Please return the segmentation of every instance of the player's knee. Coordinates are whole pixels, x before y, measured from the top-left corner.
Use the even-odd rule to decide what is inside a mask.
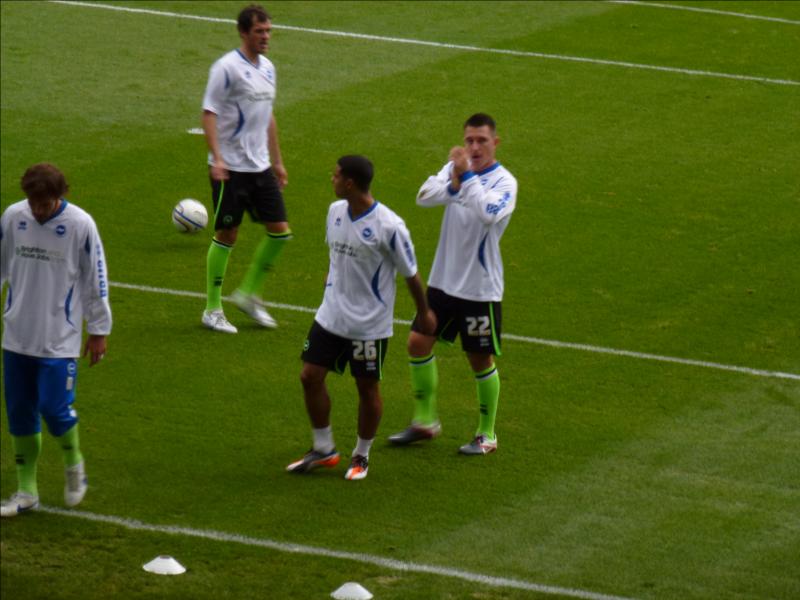
[[[407,349],[409,355],[415,357],[421,357],[429,355],[432,351],[436,337],[428,336],[412,331],[408,338]]]
[[[216,231],[214,236],[216,240],[225,244],[230,245],[234,245],[236,241],[238,233],[238,227],[233,227],[228,229],[221,229]]]
[[[285,240],[291,239],[291,233],[288,222],[265,222],[266,230],[268,234],[272,234],[278,236],[286,236]]]
[[[467,353],[467,357],[473,372],[478,373],[482,372],[490,368],[494,365],[494,356],[491,354]]]
[[[324,372],[320,372],[320,370],[306,364],[302,370],[300,376],[301,383],[304,389],[309,390],[316,388],[323,384],[324,380]]]
[[[356,383],[359,396],[360,402],[369,405],[381,404],[382,400],[380,394],[380,389],[378,380],[367,378],[356,378]]]

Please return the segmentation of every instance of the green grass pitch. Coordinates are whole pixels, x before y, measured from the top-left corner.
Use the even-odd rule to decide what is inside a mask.
[[[294,238],[267,283],[266,299],[289,307],[273,309],[281,329],[261,332],[230,308],[239,336],[214,335],[200,327],[203,299],[111,286],[115,325],[104,364],[80,370],[77,407],[91,488],[79,510],[120,522],[93,521],[50,511],[2,522],[0,588],[3,598],[325,598],[345,581],[360,581],[377,599],[581,597],[783,599],[800,597],[800,120],[800,2],[680,2],[711,13],[605,2],[271,2],[268,7],[276,27],[270,53],[280,78],[276,111],[289,182],[285,192]],[[384,436],[406,425],[412,411],[405,353],[406,324],[396,325],[383,381],[385,412],[365,482],[344,482],[342,470],[293,478],[283,470],[311,444],[299,381],[299,353],[313,315],[290,307],[317,307],[327,266],[324,227],[333,164],[342,153],[364,153],[376,162],[375,196],[406,218],[426,277],[438,237],[441,210],[415,207],[414,196],[423,179],[440,168],[468,115],[481,110],[496,116],[502,141],[497,156],[519,178],[519,202],[502,244],[506,268],[504,311],[504,346],[497,454],[473,461],[455,453],[477,425],[476,391],[459,349],[439,347],[443,437],[421,448],[390,449]],[[33,162],[53,161],[69,176],[71,199],[94,214],[105,243],[112,282],[202,293],[208,232],[190,237],[174,232],[169,213],[179,198],[194,197],[210,206],[203,137],[194,135],[209,66],[238,42],[234,24],[55,3],[3,1],[2,10],[1,190],[3,207],[21,198],[19,176]],[[350,377],[329,377],[337,447],[348,455],[355,442],[356,398]],[[244,2],[143,2],[112,5],[233,20]],[[42,504],[61,508],[63,480],[58,447],[45,435],[39,473]],[[543,345],[532,338],[744,367],[763,374]],[[242,275],[261,232],[245,223],[230,262],[226,295]],[[404,571],[346,557],[285,552],[291,544],[430,566],[433,572]],[[4,410],[0,422],[2,497],[15,491],[13,455]],[[171,554],[189,568],[181,577],[157,577],[140,568],[157,554]],[[275,542],[274,548],[165,532],[167,525]],[[431,41],[437,45],[326,35],[308,28]],[[414,307],[400,285],[396,317],[408,320]],[[484,583],[446,575],[447,569],[495,578]],[[154,526],[149,531],[124,527],[122,519]],[[477,51],[466,46],[518,51],[517,55]],[[613,64],[565,60],[557,56],[607,60]],[[504,578],[529,585],[492,585]]]

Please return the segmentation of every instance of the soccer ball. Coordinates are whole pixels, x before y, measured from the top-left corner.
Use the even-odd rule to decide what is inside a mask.
[[[172,221],[178,231],[185,233],[194,233],[205,228],[208,223],[208,215],[205,206],[197,200],[191,199],[182,199],[175,207],[172,212]]]

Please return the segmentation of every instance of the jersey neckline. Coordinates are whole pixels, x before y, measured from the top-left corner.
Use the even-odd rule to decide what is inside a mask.
[[[501,165],[498,160],[495,163],[483,170],[475,172],[476,175],[480,176],[488,173],[500,167]]]
[[[357,222],[371,213],[376,209],[379,204],[379,200],[374,200],[373,205],[366,211],[354,219],[350,210],[349,204],[347,210],[348,216],[353,223]]]

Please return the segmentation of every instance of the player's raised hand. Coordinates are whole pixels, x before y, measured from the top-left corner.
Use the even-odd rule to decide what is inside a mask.
[[[453,162],[453,175],[455,178],[459,177],[464,173],[470,169],[469,160],[469,155],[466,149],[462,146],[457,146],[452,148],[449,154],[449,160]]]

